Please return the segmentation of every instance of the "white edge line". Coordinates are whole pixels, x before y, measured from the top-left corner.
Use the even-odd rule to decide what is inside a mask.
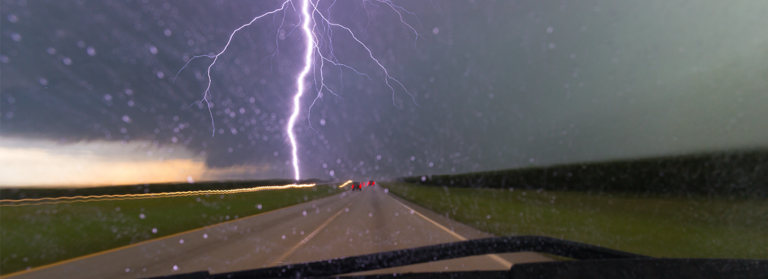
[[[398,200],[393,198],[395,201],[411,211],[412,212],[428,221],[434,225],[447,232],[460,240],[464,241],[469,239],[462,236],[440,224],[415,210],[409,207]],[[512,267],[512,263],[502,258],[495,254],[487,255],[498,263],[504,265],[508,269]]]

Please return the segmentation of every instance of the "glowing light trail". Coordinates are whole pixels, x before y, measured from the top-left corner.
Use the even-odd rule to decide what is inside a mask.
[[[338,188],[342,188],[347,185],[351,183],[352,181],[353,180],[349,180],[347,181],[343,184],[338,187]]]
[[[76,196],[68,197],[53,197],[29,199],[7,200],[0,200],[0,206],[15,206],[34,205],[64,203],[101,201],[142,199],[192,196],[203,195],[218,195],[257,192],[268,190],[277,190],[295,188],[305,188],[317,186],[316,184],[287,184],[289,185],[263,186],[225,190],[207,190],[187,191],[156,193],[132,194],[108,195]]]

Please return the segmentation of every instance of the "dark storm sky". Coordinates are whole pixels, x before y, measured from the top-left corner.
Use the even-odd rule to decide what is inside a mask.
[[[387,5],[375,2],[340,0],[330,9],[330,20],[350,27],[395,78],[415,96],[415,102],[398,86],[394,95],[384,83],[383,73],[343,29],[333,29],[333,50],[339,61],[370,75],[371,81],[346,69],[326,65],[323,78],[337,97],[326,90],[307,116],[309,105],[317,96],[314,79],[319,79],[319,68],[303,101],[298,130],[302,177],[327,178],[331,169],[339,179],[396,177],[405,175],[459,172],[760,146],[768,146],[768,65],[767,4],[763,2],[701,1],[394,1],[415,14],[403,13],[405,21],[417,29],[418,39]],[[204,77],[209,58],[196,59],[173,81],[175,75],[191,56],[220,52],[233,29],[280,5],[280,1],[30,1],[2,0],[0,136],[6,139],[46,139],[63,146],[77,142],[152,142],[158,146],[177,146],[204,160],[208,169],[240,165],[269,165],[261,177],[279,177],[283,169],[291,173],[285,127],[305,39],[299,29],[292,30],[299,21],[294,10],[264,18],[236,34],[228,50],[212,69],[212,96],[215,137],[207,108],[190,105],[201,98],[207,82]],[[326,17],[331,0],[320,3]]]

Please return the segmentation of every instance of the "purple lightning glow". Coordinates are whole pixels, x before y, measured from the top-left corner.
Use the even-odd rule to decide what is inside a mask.
[[[314,82],[317,95],[309,107],[307,114],[310,129],[314,130],[311,124],[310,117],[312,108],[318,99],[322,99],[324,90],[335,96],[340,97],[326,85],[323,73],[326,62],[337,67],[348,69],[371,80],[370,76],[357,70],[349,65],[342,63],[335,57],[333,46],[333,28],[338,28],[344,31],[360,46],[364,48],[370,58],[384,73],[383,80],[392,93],[393,104],[397,107],[395,100],[395,89],[390,82],[394,82],[409,95],[417,106],[415,98],[400,81],[391,76],[388,71],[374,55],[370,48],[358,38],[349,27],[330,21],[330,9],[336,4],[335,0],[328,8],[326,16],[317,8],[321,0],[284,0],[279,8],[255,17],[249,22],[239,27],[232,32],[224,48],[218,53],[214,55],[201,55],[193,56],[179,71],[174,79],[174,83],[179,74],[195,59],[204,57],[214,59],[207,67],[207,85],[202,98],[191,105],[206,103],[211,118],[214,136],[216,132],[210,100],[211,95],[210,90],[212,82],[211,73],[212,68],[220,56],[225,53],[237,32],[251,25],[257,20],[267,16],[283,12],[283,22],[287,12],[286,8],[289,4],[293,7],[299,6],[300,25],[305,40],[304,65],[296,78],[297,89],[293,97],[293,110],[286,126],[286,132],[292,148],[292,163],[294,170],[294,176],[297,182],[300,178],[300,174],[298,154],[298,145],[294,131],[295,124],[301,110],[301,98],[305,93],[307,84],[306,79],[311,70],[315,76]],[[416,15],[388,0],[362,0],[364,6],[366,3],[379,7],[374,2],[385,4],[399,15],[401,23],[407,26],[415,35],[417,40],[420,35],[414,27],[406,22],[401,11],[414,16]],[[269,57],[272,58],[277,54],[277,50]],[[294,5],[294,1],[298,1],[300,5]],[[315,61],[316,56],[319,62],[318,66]],[[323,46],[327,53],[323,54]],[[281,21],[280,28],[284,25]]]

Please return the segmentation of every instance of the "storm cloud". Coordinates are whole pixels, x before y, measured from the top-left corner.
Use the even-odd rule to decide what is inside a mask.
[[[321,2],[321,10],[328,10],[333,21],[349,26],[408,92],[396,86],[394,94],[384,83],[383,74],[364,50],[340,29],[333,29],[333,48],[338,60],[368,75],[360,75],[345,68],[326,65],[323,77],[330,88],[319,97],[316,89],[319,67],[310,81],[313,87],[302,100],[302,110],[297,128],[302,177],[328,178],[331,170],[339,178],[388,178],[413,174],[435,174],[717,150],[768,146],[768,65],[760,62],[768,59],[767,4],[762,2],[682,1],[405,1],[395,2],[414,14],[403,13],[405,21],[417,29],[417,37],[388,6],[367,1]],[[234,29],[282,3],[276,1],[29,1],[2,0],[0,137],[22,139],[45,139],[64,145],[80,142],[113,141],[120,142],[147,141],[158,147],[177,146],[204,160],[206,168],[224,168],[241,165],[272,166],[260,176],[275,177],[292,172],[285,128],[304,39],[295,27],[299,21],[292,9],[264,19],[236,34],[228,50],[212,69],[212,117],[206,107],[198,104],[207,85],[205,70],[211,59],[195,59],[174,78],[192,56],[219,53]]]

